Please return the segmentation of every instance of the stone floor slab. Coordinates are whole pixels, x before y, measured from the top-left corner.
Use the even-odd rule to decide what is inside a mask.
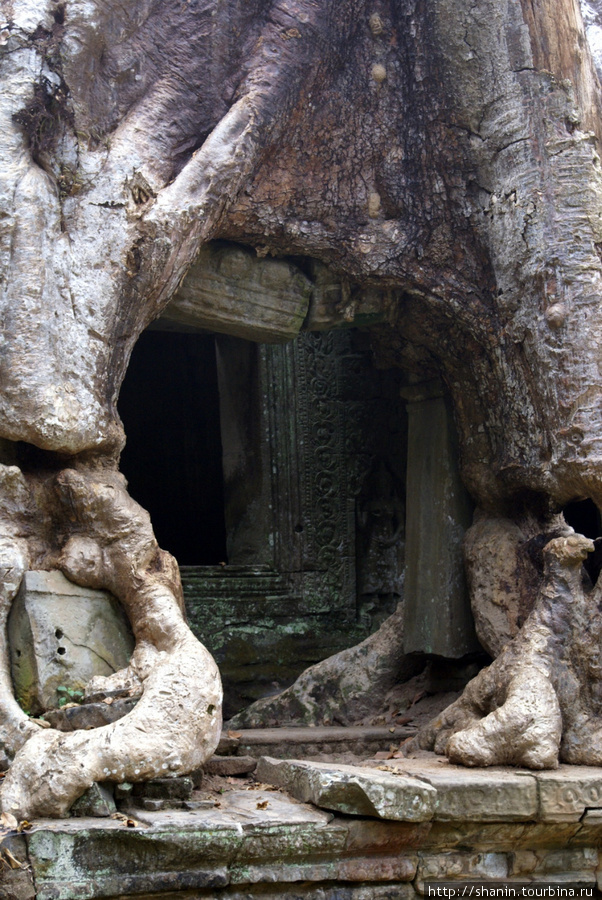
[[[342,812],[349,815],[374,816],[384,819],[412,822],[426,821],[432,818],[437,791],[423,780],[394,773],[375,771],[353,766],[293,760],[278,760],[263,756],[259,761],[256,773],[260,780],[282,788],[301,801],[313,803],[317,806]]]
[[[450,764],[444,757],[433,759],[398,759],[374,762],[367,764],[377,767],[374,771],[386,770],[423,780],[437,791],[434,818],[440,821],[501,822],[534,821],[538,814],[538,793],[536,777],[533,772],[497,767],[481,769],[471,769]]]

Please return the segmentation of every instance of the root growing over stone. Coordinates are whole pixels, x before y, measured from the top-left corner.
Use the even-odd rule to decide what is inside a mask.
[[[400,682],[414,675],[420,669],[420,661],[403,655],[403,604],[399,604],[397,610],[385,620],[379,629],[358,645],[339,652],[305,670],[291,686],[276,696],[258,700],[231,720],[232,727],[268,727],[272,725],[322,725],[325,721],[342,725],[349,725],[378,709],[388,691]]]
[[[469,683],[462,696],[424,729],[406,748],[408,753],[420,748],[447,755],[450,761],[468,766],[517,765],[535,769],[556,768],[559,762],[587,765],[602,765],[602,695],[599,687],[602,663],[601,625],[599,613],[602,589],[599,585],[588,591],[583,588],[582,563],[594,546],[591,540],[576,534],[552,539],[544,549],[544,580],[533,609],[518,635],[506,645],[494,662]]]
[[[2,665],[3,728],[0,741],[7,757],[15,756],[0,792],[1,809],[19,818],[38,816],[64,816],[77,798],[96,781],[142,781],[159,776],[184,774],[200,766],[214,751],[220,737],[222,692],[218,669],[209,653],[196,639],[184,621],[180,580],[175,560],[156,545],[148,514],[129,497],[122,476],[112,470],[65,469],[46,483],[42,496],[52,495],[49,502],[61,511],[64,538],[57,563],[67,577],[82,586],[107,589],[120,599],[129,617],[137,644],[128,670],[105,679],[94,679],[94,690],[117,683],[140,683],[143,695],[133,711],[115,723],[92,730],[64,733],[32,725],[13,699],[6,644],[1,647]],[[1,611],[5,619],[25,566],[25,558],[15,566],[13,583],[5,582]],[[13,536],[13,544],[7,541],[2,563],[16,558],[20,545]],[[18,481],[18,469],[11,476]]]

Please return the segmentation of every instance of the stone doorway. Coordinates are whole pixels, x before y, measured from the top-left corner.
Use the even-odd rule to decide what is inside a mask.
[[[134,350],[121,391],[118,407],[127,434],[127,443],[121,458],[121,469],[128,480],[130,493],[150,514],[159,545],[173,554],[181,565],[216,565],[227,562],[219,396],[214,335],[208,333],[165,330],[147,330],[141,336]]]

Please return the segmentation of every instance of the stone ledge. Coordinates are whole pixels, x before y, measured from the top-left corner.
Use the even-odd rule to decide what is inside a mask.
[[[418,897],[427,878],[488,881],[500,879],[537,883],[578,880],[593,887],[601,871],[599,849],[602,845],[602,825],[583,822],[498,822],[442,821],[408,822],[334,814],[294,800],[279,791],[260,789],[226,792],[211,809],[136,812],[137,827],[127,827],[124,819],[38,820],[31,830],[15,837],[25,845],[38,900],[92,900],[96,898],[207,898],[229,900],[297,900],[319,896],[327,900],[394,900]],[[404,776],[359,769],[366,781],[375,775],[396,780]],[[437,789],[416,778],[417,784],[435,794]],[[28,881],[22,900],[33,898]]]
[[[422,822],[433,818],[438,792],[424,781],[395,772],[391,774],[355,766],[292,760],[281,760],[264,757],[259,760],[256,773],[258,779],[284,789],[298,800],[350,815],[375,816],[386,819],[410,822]]]
[[[561,765],[556,770],[538,771],[497,767],[473,769],[453,765],[445,758],[439,757],[435,759],[402,759],[386,761],[386,768],[423,779],[438,790],[438,800],[434,818],[442,821],[458,819],[473,821],[533,821],[555,823],[581,822],[587,814],[591,823],[602,821],[602,768],[581,766]],[[380,762],[368,761],[365,766],[380,767]]]
[[[538,787],[536,776],[530,771],[496,767],[484,769],[473,769],[452,765],[444,757],[433,761],[420,759],[404,759],[387,761],[385,765],[373,762],[369,765],[424,781],[436,790],[434,818],[441,821],[499,822],[532,821],[539,818]]]
[[[409,821],[516,822],[578,823],[586,816],[591,825],[602,823],[602,768],[562,765],[557,770],[540,772],[499,767],[472,769],[452,765],[445,758],[372,760],[357,766],[346,766],[301,760],[262,758],[258,763],[257,778],[284,789],[299,800],[352,815],[372,815],[387,819]],[[432,790],[429,799],[417,802],[427,786]]]

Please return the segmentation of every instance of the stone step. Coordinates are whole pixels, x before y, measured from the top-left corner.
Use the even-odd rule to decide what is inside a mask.
[[[426,881],[458,881],[459,894],[466,882],[486,883],[579,884],[594,888],[600,874],[600,826],[587,818],[554,824],[529,817],[522,821],[440,821],[436,805],[428,821],[397,821],[321,810],[258,784],[255,789],[237,790],[216,795],[216,801],[194,809],[148,809],[129,817],[38,820],[24,831],[0,835],[0,892],[26,900],[91,900],[95,898],[220,896],[225,900],[371,900],[415,900],[424,895]],[[563,766],[557,772],[527,773],[528,778],[555,783],[566,803],[573,803],[573,816],[579,813],[577,802],[595,803],[602,770]],[[402,779],[420,782],[425,796],[441,792],[443,786],[428,784],[447,764],[417,759],[413,774]],[[483,784],[478,788],[476,778],[500,773],[477,772],[472,792],[488,793]],[[391,772],[376,771],[377,780],[400,777]],[[372,772],[365,767],[357,778],[369,780]],[[505,769],[510,778],[521,778],[515,769]],[[552,812],[541,807],[537,815]]]
[[[258,761],[256,776],[260,781],[276,786],[302,802],[310,802],[319,807],[358,816],[371,815],[390,820],[488,823],[515,822],[570,823],[588,822],[593,825],[602,820],[602,768],[564,765],[553,771],[534,771],[503,767],[476,768],[470,769],[450,764],[446,758],[370,760],[356,766],[291,759],[277,759],[266,757]]]
[[[239,730],[235,732],[229,731],[226,725],[216,753],[223,756],[231,755],[259,757],[264,756],[286,759],[318,755],[324,753],[338,754],[343,753],[352,753],[359,756],[370,756],[377,752],[388,750],[392,746],[398,747],[400,742],[416,734],[416,728],[409,726],[353,726],[287,727]]]
[[[423,780],[402,775],[354,766],[295,760],[280,760],[262,756],[258,763],[256,777],[263,783],[271,784],[285,790],[296,799],[326,809],[350,815],[367,816],[407,822],[424,822],[432,819],[437,800],[437,790]]]

